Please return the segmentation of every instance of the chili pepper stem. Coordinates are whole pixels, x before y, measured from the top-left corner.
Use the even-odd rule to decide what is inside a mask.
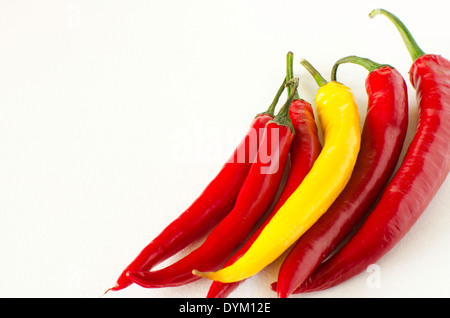
[[[320,87],[326,84],[327,82],[319,72],[306,60],[305,59],[301,59],[300,62],[300,64],[304,66],[307,70],[313,77],[318,85]]]
[[[267,114],[272,116],[273,117],[274,117],[275,109],[277,104],[278,104],[280,96],[281,96],[286,86],[286,82],[287,82],[286,78],[285,78],[282,83],[275,96],[271,104],[265,112],[259,113],[256,117],[260,115]]]
[[[425,54],[423,50],[419,47],[415,40],[407,28],[400,19],[393,14],[386,10],[378,8],[371,11],[369,15],[370,19],[379,14],[386,16],[392,22],[399,32],[414,62],[418,57],[419,57]]]
[[[289,81],[285,84],[288,88],[292,86],[291,90],[292,90],[287,100],[283,106],[281,108],[279,112],[274,118],[275,119],[271,120],[279,125],[283,125],[289,127],[292,132],[295,133],[295,130],[292,124],[292,122],[289,116],[289,109],[296,94],[297,94],[297,90],[299,82],[298,78],[294,78]]]
[[[385,66],[389,66],[390,65],[377,63],[367,58],[356,56],[352,55],[354,56],[349,56],[342,58],[335,62],[335,63],[332,68],[331,75],[331,79],[332,81],[336,81],[336,77],[337,71],[339,65],[345,63],[351,63],[359,65],[363,67],[369,71],[369,73],[370,73],[381,67]]]
[[[287,56],[286,71],[287,76],[286,77],[286,82],[288,82],[294,78],[293,71],[293,54],[292,52],[288,52]],[[292,99],[299,99],[299,95],[297,89],[295,89],[295,91],[290,85],[287,87],[288,93],[288,95],[291,95],[291,92],[294,90],[295,92],[294,98]]]

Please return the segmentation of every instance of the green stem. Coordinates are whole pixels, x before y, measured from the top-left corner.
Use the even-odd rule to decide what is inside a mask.
[[[285,78],[282,83],[276,94],[275,98],[273,99],[272,103],[265,112],[259,114],[257,115],[268,114],[274,116],[276,106],[278,103],[279,99],[285,88],[286,84],[286,78]]]
[[[320,87],[326,84],[327,82],[322,76],[307,60],[303,59],[300,62],[308,71],[313,77],[318,85]]]
[[[278,124],[279,125],[283,125],[289,127],[291,131],[295,133],[295,131],[291,120],[289,114],[289,110],[292,103],[294,99],[296,90],[297,90],[299,83],[298,78],[293,78],[286,84],[289,88],[292,84],[292,91],[289,95],[285,103],[281,108],[279,112],[276,116],[272,121]]]
[[[388,65],[377,63],[367,58],[356,56],[347,56],[336,61],[332,68],[331,75],[331,79],[332,81],[336,81],[336,77],[337,71],[339,65],[345,63],[351,63],[356,64],[362,66],[370,72],[368,73],[370,73],[379,68]]]
[[[294,78],[293,67],[293,54],[292,52],[288,52],[287,56],[286,67],[286,82],[288,82],[292,79]],[[299,99],[299,95],[297,89],[295,92],[294,99]],[[290,86],[288,86],[288,95],[290,95],[292,91],[292,87]]]
[[[369,17],[373,18],[375,15],[381,14],[387,17],[395,26],[399,32],[405,44],[407,49],[411,56],[414,61],[419,57],[425,54],[418,45],[409,31],[400,19],[399,19],[393,14],[383,9],[375,9],[370,12]]]

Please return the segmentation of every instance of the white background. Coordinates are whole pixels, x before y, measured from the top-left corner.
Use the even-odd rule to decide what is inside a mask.
[[[188,206],[215,175],[247,129],[253,117],[269,105],[284,75],[286,52],[294,51],[295,72],[300,78],[300,96],[312,102],[318,86],[299,64],[300,57],[307,58],[327,79],[333,62],[344,56],[355,54],[395,66],[404,76],[408,84],[410,100],[410,126],[406,144],[410,142],[417,120],[417,107],[408,77],[411,60],[394,26],[385,17],[367,18],[372,9],[382,7],[398,15],[409,28],[424,51],[450,57],[450,45],[447,0],[393,1],[236,1],[148,1],[84,0],[11,1],[1,0],[0,9],[0,297],[100,297],[141,249]],[[330,290],[295,297],[450,297],[450,247],[449,178],[407,237],[379,262],[380,286],[376,288],[367,283],[371,273],[364,273]],[[204,280],[186,286],[151,290],[134,285],[120,292],[108,293],[103,297],[204,297],[211,282]],[[276,263],[244,282],[230,297],[276,297],[268,285],[276,279]],[[352,88],[364,119],[367,99],[364,88],[367,71],[349,63],[339,69],[339,80]]]

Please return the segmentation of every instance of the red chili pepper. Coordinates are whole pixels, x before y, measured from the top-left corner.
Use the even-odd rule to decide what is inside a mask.
[[[286,103],[275,118],[266,125],[266,129],[258,151],[257,160],[251,167],[247,177],[240,191],[233,210],[213,229],[201,246],[180,260],[169,266],[158,271],[129,272],[128,277],[137,284],[147,288],[177,286],[189,283],[201,278],[192,274],[192,270],[198,269],[207,271],[217,269],[247,237],[254,226],[271,205],[277,192],[289,153],[289,149],[295,133],[289,118],[289,107],[294,97],[291,93]],[[298,87],[298,81],[295,81],[294,86]]]
[[[408,100],[406,83],[400,73],[395,69],[389,66],[379,64],[364,58],[350,56],[337,61],[333,68],[332,75],[332,80],[336,81],[336,69],[342,63],[351,62],[364,66],[370,73],[366,79],[365,85],[368,96],[368,103],[367,112],[361,137],[361,148],[350,180],[344,190],[327,211],[297,242],[281,265],[277,283],[273,284],[272,288],[277,291],[279,298],[286,298],[303,283],[317,267],[350,233],[370,210],[392,174],[399,158],[407,131],[408,121]]]
[[[114,287],[108,290],[117,291],[127,287],[132,283],[125,274],[130,271],[147,271],[175,254],[187,246],[205,235],[216,225],[232,210],[241,187],[245,180],[253,162],[267,123],[274,118],[274,110],[285,87],[285,81],[283,81],[272,103],[266,111],[257,115],[252,122],[247,133],[230,158],[223,166],[218,174],[208,185],[196,200],[176,219],[171,223],[141,251],[139,255],[125,269],[119,277]]]
[[[294,191],[295,191],[311,168],[322,148],[318,135],[317,128],[312,107],[309,103],[299,98],[297,92],[290,107],[289,114],[295,131],[295,135],[290,150],[290,171],[283,191],[274,207],[264,222],[243,246],[225,263],[224,267],[233,263],[244,254],[253,243],[265,226]],[[243,281],[231,283],[224,283],[217,281],[213,281],[207,294],[207,298],[225,298],[240,285]],[[293,63],[293,54],[289,52],[287,58],[287,75],[286,80],[290,80],[293,76],[292,61]],[[291,93],[289,88],[287,92]]]
[[[387,186],[375,208],[352,238],[342,248],[339,252],[321,265],[317,269],[296,292],[307,292],[321,290],[334,286],[362,272],[370,265],[376,262],[392,248],[410,229],[425,210],[447,176],[450,166],[450,145],[449,141],[450,131],[450,61],[440,56],[431,54],[425,54],[418,46],[407,29],[397,17],[382,9],[373,10],[370,16],[382,14],[388,17],[399,30],[414,62],[410,70],[410,80],[416,91],[416,95],[419,105],[419,118],[416,132],[401,165],[391,181]]]

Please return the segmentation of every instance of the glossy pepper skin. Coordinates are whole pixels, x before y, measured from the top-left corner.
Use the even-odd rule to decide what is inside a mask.
[[[309,103],[301,99],[296,95],[289,109],[289,116],[295,130],[295,136],[291,145],[290,152],[290,171],[284,188],[278,200],[269,215],[261,226],[255,231],[247,242],[223,265],[227,266],[233,263],[246,252],[256,239],[262,230],[288,198],[297,188],[301,183],[311,168],[322,148],[318,135],[318,132],[312,107]],[[208,291],[207,298],[225,298],[240,285],[242,281],[230,283],[224,283],[213,281]],[[290,51],[287,56],[287,81],[293,78],[293,69],[292,65],[293,59],[293,55]],[[288,92],[290,93],[289,87]]]
[[[273,217],[246,253],[233,264],[216,272],[202,273],[197,274],[213,280],[228,283],[245,279],[255,274],[271,263],[283,253],[305,232],[309,229],[330,206],[344,188],[349,180],[354,167],[360,146],[360,121],[357,107],[350,89],[342,84],[335,82],[327,82],[322,78],[318,82],[320,87],[316,95],[315,102],[318,116],[324,135],[324,142],[323,147],[313,166],[300,185]],[[313,69],[309,63],[303,60],[302,64],[308,66],[308,70]]]
[[[392,174],[399,158],[407,131],[408,121],[408,99],[406,83],[400,73],[394,68],[374,63],[369,60],[356,57],[347,57],[337,61],[333,70],[332,80],[336,78],[336,69],[339,64],[349,61],[361,62],[369,69],[370,73],[366,79],[365,86],[368,97],[368,106],[361,137],[361,148],[350,180],[344,190],[327,211],[297,242],[281,265],[278,277],[278,282],[272,286],[280,298],[284,298],[292,294],[350,233],[370,210]]]
[[[288,115],[288,110],[293,98],[293,93],[286,103],[275,118],[267,124],[261,144],[258,150],[257,160],[251,167],[238,195],[235,205],[232,210],[211,232],[202,245],[180,260],[165,268],[156,271],[134,272],[129,272],[128,277],[134,282],[143,287],[150,288],[177,286],[183,285],[200,279],[191,273],[194,268],[200,268],[206,270],[212,270],[223,264],[232,253],[249,235],[253,227],[269,208],[278,190],[288,156],[290,147],[295,133]],[[266,155],[271,156],[267,163]],[[299,86],[296,81],[295,87]]]
[[[128,287],[132,282],[127,276],[128,271],[147,271],[162,262],[205,235],[216,225],[232,210],[241,187],[254,160],[255,153],[252,155],[252,143],[259,145],[267,123],[274,118],[274,110],[285,85],[284,81],[267,111],[257,115],[253,120],[245,136],[216,176],[207,186],[200,195],[178,218],[173,221],[139,253],[137,257],[123,270],[116,283],[116,285],[108,290],[117,291]]]
[[[450,61],[440,56],[431,54],[424,54],[415,43],[411,43],[410,35],[406,28],[395,16],[384,10],[377,10],[370,13],[373,15],[381,13],[388,16],[396,25],[402,29],[402,35],[408,47],[415,48],[410,52],[414,61],[409,72],[411,82],[416,91],[416,95],[419,106],[419,118],[416,132],[401,165],[384,191],[376,206],[350,241],[335,255],[324,263],[297,289],[296,293],[322,290],[334,286],[362,272],[371,264],[375,263],[395,246],[411,228],[425,210],[447,176],[450,166]]]

